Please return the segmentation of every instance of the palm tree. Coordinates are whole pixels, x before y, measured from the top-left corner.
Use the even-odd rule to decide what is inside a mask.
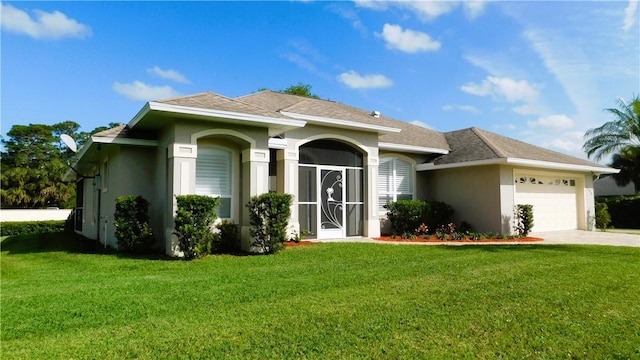
[[[609,108],[604,110],[616,118],[599,127],[588,130],[585,134],[585,142],[583,149],[589,157],[593,157],[597,161],[609,155],[613,155],[613,162],[611,166],[621,168],[621,173],[613,175],[617,184],[623,186],[633,180],[638,191],[640,186],[640,135],[640,96],[635,96],[629,104],[622,99],[617,99],[617,108]]]

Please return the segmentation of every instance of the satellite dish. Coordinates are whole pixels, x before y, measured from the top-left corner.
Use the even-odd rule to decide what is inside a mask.
[[[75,153],[77,152],[77,145],[74,139],[70,136],[66,134],[62,134],[61,133],[60,138],[63,142],[69,149]]]

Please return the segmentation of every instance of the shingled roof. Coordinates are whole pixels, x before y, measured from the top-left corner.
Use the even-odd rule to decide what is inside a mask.
[[[474,127],[445,133],[444,134],[452,149],[448,154],[441,156],[434,160],[434,165],[442,165],[495,159],[514,158],[559,163],[584,166],[608,168],[607,167],[585,160],[560,153],[487,131]]]
[[[379,142],[430,148],[449,150],[449,145],[442,133],[381,115],[377,117],[372,116],[371,112],[333,101],[310,98],[265,90],[236,98],[236,100],[263,108],[274,112],[285,113],[292,113],[311,116],[351,121],[363,124],[398,128],[402,131],[398,133],[382,134],[379,138]]]
[[[265,108],[241,101],[237,99],[230,98],[211,92],[205,92],[197,94],[158,101],[155,102],[166,104],[205,109],[209,109],[223,111],[254,115],[278,118],[289,118],[282,115],[275,111],[271,111]]]

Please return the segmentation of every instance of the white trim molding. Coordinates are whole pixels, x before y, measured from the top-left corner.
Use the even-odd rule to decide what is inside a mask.
[[[181,158],[197,158],[197,145],[189,144],[183,144],[175,143],[171,145],[173,146],[169,146],[168,153],[168,158],[172,158],[176,157]]]
[[[246,149],[242,151],[242,163],[251,162],[258,162],[269,163],[270,159],[270,155],[269,150],[257,149]]]
[[[155,102],[148,102],[134,117],[128,124],[130,128],[135,127],[145,116],[154,111],[213,118],[218,118],[236,120],[240,120],[260,124],[267,127],[271,127],[274,125],[281,127],[291,127],[295,128],[302,127],[306,125],[305,121],[257,115],[210,109],[199,108],[167,104]]]
[[[561,170],[584,172],[590,172],[594,174],[610,174],[619,173],[621,170],[612,168],[573,164],[534,160],[518,158],[498,158],[496,159],[491,159],[447,164],[437,165],[430,163],[420,164],[416,166],[416,171],[425,171],[442,169],[489,165],[494,165],[498,164],[524,166],[528,167],[537,168]]]
[[[107,144],[129,145],[142,146],[146,146],[153,147],[158,145],[158,141],[156,140],[139,139],[133,138],[109,137],[103,137],[91,136],[92,143]]]
[[[379,142],[378,146],[380,150],[395,151],[405,152],[410,153],[418,153],[423,154],[421,153],[434,154],[448,154],[450,150],[435,148],[425,147],[409,145],[397,144],[391,143]]]

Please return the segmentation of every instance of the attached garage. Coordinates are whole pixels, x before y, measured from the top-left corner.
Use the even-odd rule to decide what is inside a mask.
[[[523,174],[515,176],[515,189],[514,204],[529,204],[533,205],[534,220],[534,226],[533,230],[537,232],[567,230],[573,230],[578,229],[578,193],[579,183],[578,178],[574,178],[566,176],[541,176],[529,174]]]

